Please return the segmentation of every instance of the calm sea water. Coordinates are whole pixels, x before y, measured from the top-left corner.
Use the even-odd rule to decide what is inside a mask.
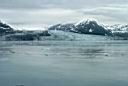
[[[53,41],[31,42],[4,42],[4,41],[0,43],[0,86],[14,86],[18,85],[31,86],[128,86],[128,41]]]

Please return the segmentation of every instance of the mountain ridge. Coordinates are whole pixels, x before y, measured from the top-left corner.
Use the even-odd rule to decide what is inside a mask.
[[[36,40],[34,39],[39,40],[42,38],[40,37],[49,36],[53,36],[53,34],[55,35],[57,36],[59,35],[56,35],[58,33],[52,33],[50,32],[58,31],[62,31],[66,33],[68,32],[80,34],[85,34],[85,35],[89,34],[92,35],[109,36],[115,38],[122,39],[126,39],[127,41],[128,37],[128,25],[123,25],[119,24],[108,26],[103,25],[99,23],[98,24],[96,20],[92,20],[88,19],[87,20],[83,20],[79,22],[75,23],[59,24],[54,25],[49,27],[50,28],[46,28],[48,29],[44,31],[39,30],[41,31],[20,31],[16,30],[7,24],[0,22],[0,34],[3,38],[3,35],[6,35],[4,36],[5,40]]]

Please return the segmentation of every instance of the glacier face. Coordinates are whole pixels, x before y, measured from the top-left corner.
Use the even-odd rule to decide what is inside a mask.
[[[78,34],[78,33],[72,33],[72,32],[64,32],[65,31],[51,30],[49,32],[52,35],[46,38],[45,36],[45,39],[47,39],[48,40],[49,39],[49,40],[70,40],[70,41],[81,41],[81,40],[84,40],[84,41],[102,41],[102,40],[108,40],[108,38],[106,36],[101,36],[102,35]],[[44,38],[44,37],[41,37]],[[43,39],[42,40],[43,40]]]

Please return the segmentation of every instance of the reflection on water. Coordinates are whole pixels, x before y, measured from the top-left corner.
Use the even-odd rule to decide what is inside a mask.
[[[21,85],[28,86],[127,86],[128,78],[128,73],[127,75],[128,69],[127,70],[128,63],[127,65],[128,59],[128,42],[126,41],[100,41],[96,42],[96,41],[92,42],[82,41],[43,41],[41,42],[1,42],[0,47],[0,86],[23,86]]]
[[[80,49],[80,52],[79,53],[84,56],[87,56],[84,58],[88,59],[92,59],[95,58],[100,55],[104,54],[104,50],[102,49]]]
[[[12,51],[11,48],[1,48],[0,46],[0,55],[3,54],[12,53],[16,53]]]
[[[10,59],[10,55],[15,53],[12,49],[4,46],[0,47],[0,62],[4,62],[9,60]]]

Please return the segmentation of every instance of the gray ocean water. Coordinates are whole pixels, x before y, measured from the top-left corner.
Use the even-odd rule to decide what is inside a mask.
[[[22,85],[27,86],[128,86],[128,41],[106,40],[108,41],[47,41],[37,42],[39,41],[31,42],[9,42],[1,41],[0,46],[0,86],[18,86]]]

